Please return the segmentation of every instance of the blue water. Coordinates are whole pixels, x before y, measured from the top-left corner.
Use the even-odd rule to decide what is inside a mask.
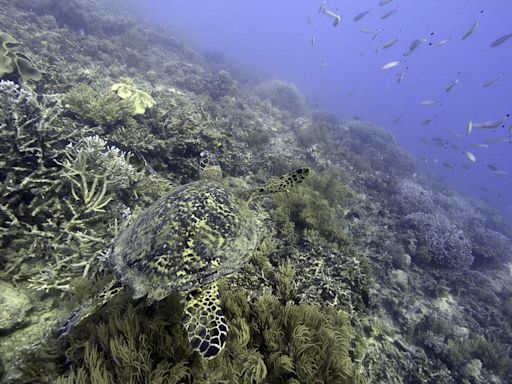
[[[342,118],[360,117],[385,127],[392,132],[401,146],[415,155],[427,171],[445,178],[457,191],[489,201],[512,222],[512,149],[510,128],[512,123],[512,39],[493,49],[489,44],[501,36],[512,32],[512,1],[395,0],[381,7],[377,0],[329,1],[326,6],[343,17],[340,24],[333,28],[332,18],[318,12],[321,1],[275,0],[244,1],[226,0],[207,1],[191,0],[132,1],[129,5],[147,20],[166,27],[192,42],[201,50],[220,51],[248,68],[254,68],[262,77],[275,77],[296,83],[311,102],[312,107],[331,110]],[[494,129],[474,129],[470,135],[465,134],[468,121],[482,122],[505,119],[504,126]],[[412,41],[420,37],[428,40],[408,56],[403,56]],[[477,20],[479,25],[475,33],[466,39],[460,39]],[[382,71],[383,64],[400,59],[400,66]],[[382,49],[383,43],[397,37],[400,41],[388,49]],[[369,14],[356,23],[353,18],[364,10],[370,10]],[[486,89],[481,84],[496,77],[500,80]],[[465,154],[466,150],[476,155],[476,163],[469,162]],[[359,28],[383,31],[373,38],[373,33],[362,33]],[[434,137],[442,138],[447,143],[442,147],[435,145]],[[460,82],[449,92],[444,91],[455,78]],[[397,11],[387,19],[381,19],[382,15],[396,7]],[[504,175],[495,175],[486,163],[493,165]],[[498,138],[503,138],[502,142],[475,147]],[[405,71],[405,78],[398,84],[396,75]],[[436,100],[434,105],[421,105],[422,100]],[[445,39],[451,39],[445,45],[437,47],[433,45]],[[427,119],[433,119],[428,125],[422,125]]]

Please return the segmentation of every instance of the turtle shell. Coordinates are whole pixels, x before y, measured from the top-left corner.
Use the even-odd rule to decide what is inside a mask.
[[[110,262],[118,280],[134,289],[134,299],[147,295],[149,300],[159,300],[176,291],[191,291],[237,271],[250,257],[257,245],[258,235],[258,220],[245,201],[238,198],[218,181],[200,180],[180,187],[163,196],[138,216],[116,239],[111,249]]]

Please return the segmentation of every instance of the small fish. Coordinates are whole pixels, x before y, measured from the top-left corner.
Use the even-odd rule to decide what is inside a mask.
[[[485,163],[486,166],[490,169],[495,172],[498,171],[498,168],[492,164],[488,163]]]
[[[320,6],[318,10],[319,13],[322,13],[328,2],[327,1],[323,1]]]
[[[486,129],[493,129],[498,127],[503,124],[504,120],[503,119],[501,120],[488,121],[479,123],[473,123],[473,128]]]
[[[428,100],[424,100],[419,104],[424,105],[431,105],[436,104],[436,101],[435,100],[427,99]]]
[[[450,147],[453,151],[454,150],[458,151],[460,149],[458,145],[454,144],[451,144]]]
[[[438,47],[444,45],[452,39],[450,38],[442,40],[437,43],[432,46],[434,47]]]
[[[498,176],[506,176],[508,173],[506,171],[500,170],[496,170],[492,172],[494,173],[493,174],[497,175]]]
[[[380,68],[384,70],[393,68],[397,66],[401,63],[400,61],[396,60],[397,61],[392,61],[387,63]]]
[[[401,121],[401,116],[399,117],[397,117],[393,119],[392,123],[395,124]]]
[[[449,169],[453,169],[454,168],[453,165],[450,164],[445,162],[442,162],[442,165],[447,168]]]
[[[471,27],[461,38],[461,40],[463,40],[469,37],[475,32],[479,25],[479,21],[476,21]]]
[[[489,148],[488,144],[476,144],[472,146],[479,148],[483,148],[487,149]]]
[[[327,62],[323,61],[322,61],[320,65],[320,69],[322,69],[326,67],[327,67]]]
[[[316,36],[313,32],[311,39],[311,46],[314,47],[316,46]]]
[[[469,152],[465,152],[465,154],[468,160],[472,162],[476,162],[476,156],[472,153],[468,151]]]
[[[451,82],[445,90],[447,92],[451,91],[455,85],[457,85],[459,83],[459,79],[455,79],[452,83]]]
[[[381,19],[386,19],[390,17],[392,15],[398,11],[398,8],[396,8],[386,13],[381,16]]]
[[[472,131],[473,127],[473,122],[471,119],[468,123],[467,128],[467,132],[468,136]]]
[[[391,2],[392,1],[394,0],[380,0],[379,3],[380,6],[383,6]]]
[[[380,29],[382,30],[378,30],[372,35],[371,39],[374,40],[375,40],[375,38],[384,30]]]
[[[431,123],[433,119],[430,118],[426,120],[421,123],[422,126],[426,126]]]
[[[362,27],[364,28],[360,28],[360,31],[364,33],[374,33],[374,31],[370,29],[366,28]]]
[[[489,87],[493,85],[499,81],[501,79],[499,78],[493,78],[495,79],[491,79],[487,81],[482,84],[482,87],[487,88],[485,87]]]
[[[398,42],[400,40],[397,38],[393,38],[395,39],[392,39],[388,41],[387,41],[383,44],[383,48],[386,49],[392,46]]]
[[[406,71],[402,72],[396,75],[397,77],[397,83],[399,83],[405,78],[406,72],[404,72]]]
[[[369,14],[370,10],[369,10],[362,12],[355,16],[353,19],[354,22],[358,22],[359,21],[368,14]]]
[[[433,136],[432,141],[434,141],[442,143],[446,143],[447,141],[444,139],[440,137],[434,137]]]
[[[504,43],[509,39],[512,37],[512,33],[508,34],[507,34],[503,36],[502,36],[491,43],[490,46],[491,47],[493,48],[498,46]]]
[[[409,51],[411,51],[411,52],[418,48],[420,45],[427,42],[427,39],[423,38],[419,39],[417,39],[412,42],[409,47]]]
[[[341,16],[328,9],[327,9],[325,5],[323,5],[320,10],[324,15],[334,18],[333,25],[334,26],[336,27],[340,22],[341,20]]]

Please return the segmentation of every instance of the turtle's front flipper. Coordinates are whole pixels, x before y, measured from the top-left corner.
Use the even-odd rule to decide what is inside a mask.
[[[294,171],[286,173],[279,177],[271,180],[262,186],[255,189],[252,194],[257,195],[270,194],[279,192],[288,191],[292,187],[297,184],[302,182],[311,172],[310,168],[300,168]]]
[[[96,310],[102,306],[108,301],[123,290],[123,286],[114,278],[103,288],[101,292],[89,300],[88,300],[79,307],[73,311],[71,315],[66,320],[54,333],[55,336],[58,340],[68,334],[70,330],[87,318],[96,312]]]
[[[220,303],[220,299],[217,284],[214,282],[208,286],[200,289],[189,295],[185,306],[184,315],[182,320],[187,333],[190,344],[194,350],[198,351],[204,358],[211,359],[218,355],[225,346],[228,328]]]

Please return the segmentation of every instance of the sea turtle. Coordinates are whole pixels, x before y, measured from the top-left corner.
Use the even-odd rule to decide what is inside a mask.
[[[203,151],[199,162],[201,178],[197,181],[180,186],[162,197],[144,211],[128,226],[115,239],[109,251],[109,265],[113,269],[115,277],[98,295],[78,308],[56,332],[58,338],[67,334],[72,327],[86,318],[126,286],[131,288],[134,298],[146,297],[150,301],[162,299],[175,291],[186,295],[186,300],[183,321],[191,347],[206,358],[213,358],[224,348],[227,335],[227,324],[221,308],[217,282],[221,278],[236,272],[246,263],[257,246],[263,226],[258,207],[251,200],[253,196],[284,191],[294,185],[303,181],[310,172],[309,168],[301,168],[271,180],[262,186],[251,190],[229,186],[222,178],[222,172],[215,156]]]

